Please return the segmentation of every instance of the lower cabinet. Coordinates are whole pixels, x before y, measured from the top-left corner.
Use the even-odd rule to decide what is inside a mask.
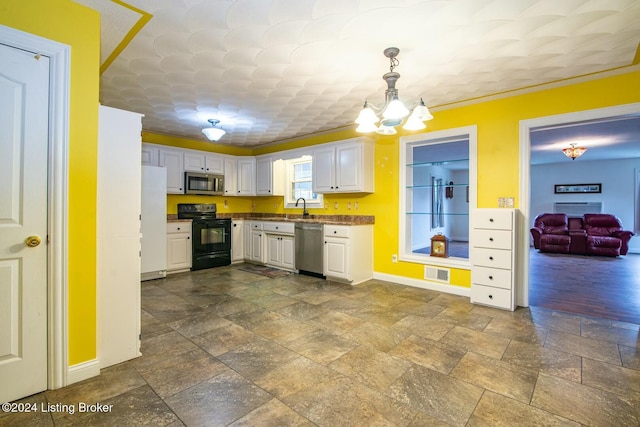
[[[485,305],[512,311],[516,309],[515,280],[517,237],[516,221],[516,209],[478,209],[474,212],[471,236],[472,245],[471,296],[472,303]]]
[[[324,225],[324,257],[323,274],[329,279],[349,283],[354,285],[373,278],[373,229],[371,225],[355,225],[351,226],[339,225]]]
[[[233,219],[231,227],[231,259],[232,263],[242,262],[245,256],[244,249],[244,220],[239,220]]]
[[[183,222],[173,222],[167,223],[167,273],[175,273],[190,270],[192,263],[192,243],[191,238],[192,230],[190,222],[185,221]]]
[[[266,258],[266,264],[274,267],[292,270],[295,268],[294,257],[294,236],[271,234],[266,234],[267,238],[266,251],[267,251]]]
[[[264,255],[264,233],[262,228],[263,226],[262,222],[249,222],[249,236],[248,243],[245,239],[245,244],[249,243],[248,246],[245,250],[245,260],[251,262],[263,264],[265,262]]]

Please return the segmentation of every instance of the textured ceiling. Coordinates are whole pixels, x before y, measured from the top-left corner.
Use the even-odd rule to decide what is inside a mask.
[[[391,45],[400,48],[398,89],[400,97],[407,105],[422,97],[428,106],[434,107],[633,64],[640,40],[640,0],[205,0],[128,0],[124,5],[103,0],[75,0],[102,12],[102,63],[114,52],[119,53],[102,74],[100,99],[102,104],[144,113],[143,128],[148,131],[198,139],[209,118],[217,118],[227,133],[220,142],[240,146],[255,146],[351,125],[365,99],[379,106],[384,100],[385,85],[381,77],[390,66],[382,51]],[[134,24],[147,13],[153,16],[136,34]]]

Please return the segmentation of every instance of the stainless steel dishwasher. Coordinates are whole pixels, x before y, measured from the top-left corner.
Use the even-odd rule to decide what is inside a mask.
[[[323,254],[324,250],[323,237],[323,225],[318,223],[309,223],[297,222],[295,225],[295,267],[301,273],[307,273],[316,276],[323,276]]]

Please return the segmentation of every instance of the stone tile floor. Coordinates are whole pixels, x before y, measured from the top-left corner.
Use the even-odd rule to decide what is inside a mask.
[[[640,326],[535,308],[507,312],[470,304],[468,298],[374,280],[352,287],[301,275],[269,278],[240,270],[238,265],[171,276],[142,284],[142,357],[103,370],[100,376],[58,390],[48,391],[22,400],[40,405],[75,407],[74,415],[66,411],[30,414],[0,414],[0,426],[63,425],[242,426],[522,426],[533,425],[640,426]],[[109,413],[79,413],[79,402],[112,405]]]

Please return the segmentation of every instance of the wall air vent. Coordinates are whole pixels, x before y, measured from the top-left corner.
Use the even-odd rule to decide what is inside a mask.
[[[450,269],[438,267],[425,266],[425,276],[424,274],[425,279],[431,281],[435,281],[443,283],[450,283]]]
[[[587,213],[591,213],[596,214],[602,213],[602,202],[555,202],[553,206],[554,213],[564,213],[571,217],[581,216]]]

